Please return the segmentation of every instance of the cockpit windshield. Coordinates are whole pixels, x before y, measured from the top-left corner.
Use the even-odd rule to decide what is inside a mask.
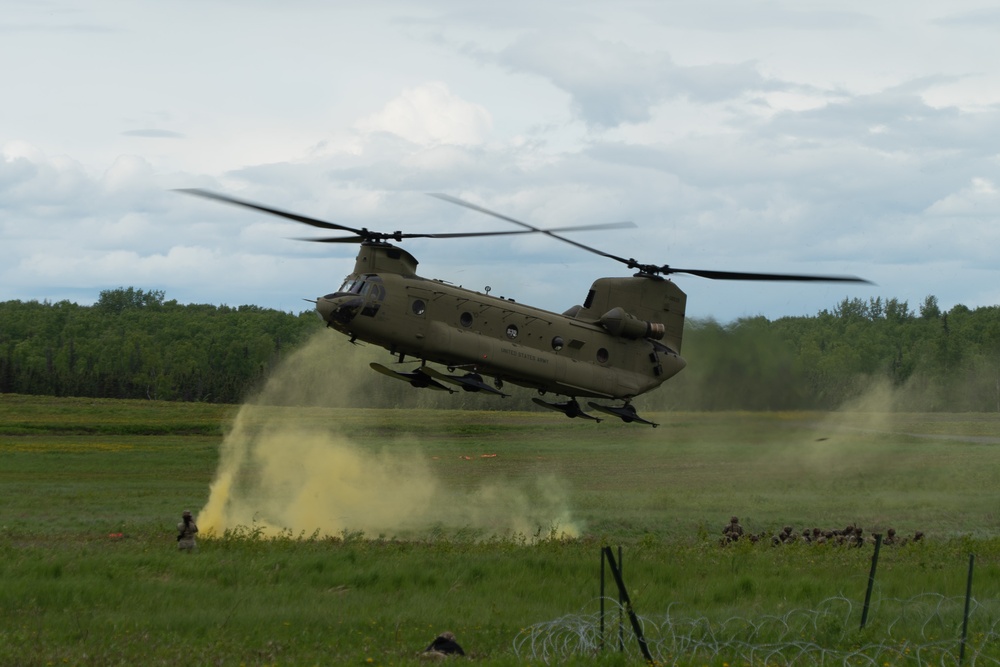
[[[385,289],[382,285],[382,281],[380,277],[376,275],[365,275],[361,277],[350,277],[346,279],[340,288],[336,293],[329,295],[324,298],[332,298],[337,295],[356,294],[381,302],[385,297]]]
[[[365,283],[364,279],[352,278],[347,278],[341,287],[338,291],[340,293],[352,293],[357,294],[361,293]]]

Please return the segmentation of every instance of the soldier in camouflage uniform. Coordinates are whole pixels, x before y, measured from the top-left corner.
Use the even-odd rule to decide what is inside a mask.
[[[736,541],[742,537],[744,533],[742,526],[739,523],[738,517],[732,516],[729,524],[723,529],[724,541],[730,541],[728,542]]]
[[[186,552],[191,553],[195,547],[195,535],[199,530],[193,519],[190,511],[184,510],[182,517],[182,521],[177,524],[178,532],[177,541],[179,549]]]
[[[441,659],[456,656],[464,656],[465,652],[455,639],[455,635],[450,632],[444,632],[434,639],[434,641],[421,653],[421,658],[428,659]]]

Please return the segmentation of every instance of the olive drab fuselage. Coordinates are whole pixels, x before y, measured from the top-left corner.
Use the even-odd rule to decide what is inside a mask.
[[[531,402],[571,417],[599,421],[603,418],[587,412],[577,399],[581,397],[623,400],[622,406],[586,401],[596,413],[616,417],[627,423],[658,424],[638,415],[630,399],[653,389],[682,370],[686,363],[680,356],[686,296],[666,275],[681,274],[728,280],[868,283],[857,276],[828,276],[724,271],[644,263],[573,241],[556,233],[631,226],[631,222],[542,229],[450,195],[431,192],[431,196],[516,225],[519,231],[432,233],[384,232],[321,220],[205,190],[184,188],[185,193],[246,208],[340,234],[304,240],[326,243],[360,243],[355,267],[339,290],[316,299],[316,310],[329,326],[355,339],[385,347],[402,362],[408,359],[419,363],[419,368],[395,370],[373,361],[368,365],[375,371],[417,387],[452,392],[460,390],[506,395],[501,389],[506,382],[569,397],[568,401],[550,402],[534,397]],[[639,271],[633,277],[596,279],[582,304],[559,314],[520,304],[513,300],[464,289],[442,281],[422,278],[416,274],[417,261],[410,253],[389,243],[415,238],[453,238],[516,234],[542,234]],[[446,366],[448,374],[428,365],[428,361]],[[485,375],[494,378],[493,387],[482,380]]]
[[[624,278],[603,278],[595,281],[583,304],[559,314],[416,275],[417,260],[405,250],[385,243],[363,243],[354,270],[338,291],[317,299],[317,310],[329,326],[351,337],[384,347],[399,357],[459,368],[495,378],[499,387],[504,382],[571,397],[628,399],[652,390],[686,366],[680,354],[686,295],[670,280],[645,274]]]

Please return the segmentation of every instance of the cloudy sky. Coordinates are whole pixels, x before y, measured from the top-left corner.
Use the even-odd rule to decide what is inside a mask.
[[[945,307],[1000,304],[1000,8],[987,2],[803,1],[460,2],[220,1],[1,0],[0,41],[0,299],[94,302],[102,289],[124,286],[161,290],[179,302],[253,304],[299,312],[309,299],[335,289],[353,265],[355,248],[291,241],[312,231],[292,223],[172,192],[173,188],[206,188],[355,227],[413,232],[503,229],[503,223],[425,195],[443,191],[542,227],[632,220],[635,229],[573,233],[574,240],[648,263],[718,270],[855,274],[876,282],[876,286],[737,283],[675,276],[689,296],[688,315],[727,321],[744,316],[813,315],[847,297],[896,297],[915,309],[931,294]],[[560,311],[582,300],[594,277],[629,273],[617,263],[541,236],[502,239],[411,241],[422,274]]]

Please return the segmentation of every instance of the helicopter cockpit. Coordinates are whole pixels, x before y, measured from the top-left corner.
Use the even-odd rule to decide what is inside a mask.
[[[353,295],[359,297],[362,307],[359,314],[373,317],[378,311],[386,296],[386,291],[381,278],[376,275],[363,275],[359,277],[348,277],[336,292],[322,297],[327,300],[336,299]],[[352,300],[352,305],[358,304],[357,300]]]
[[[348,277],[337,291],[334,293],[340,295],[349,294],[360,294],[365,284],[364,277],[358,278]]]

